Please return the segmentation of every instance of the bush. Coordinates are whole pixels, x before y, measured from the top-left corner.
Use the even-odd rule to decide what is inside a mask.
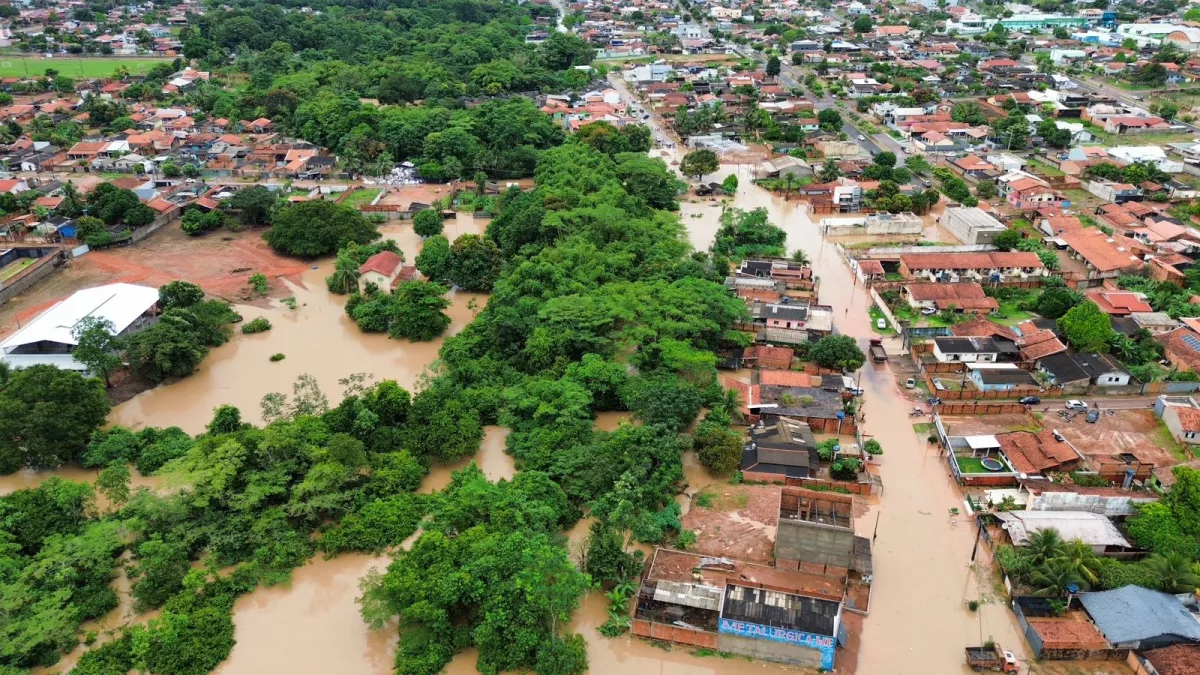
[[[272,324],[264,317],[259,317],[244,324],[241,328],[242,334],[254,334],[264,332],[269,330],[272,328]]]
[[[282,353],[275,353],[268,359],[272,362],[276,362],[284,360],[287,357]]]
[[[422,237],[430,237],[442,234],[443,226],[442,219],[439,213],[432,209],[425,209],[416,213],[413,218],[413,224],[414,232]]]

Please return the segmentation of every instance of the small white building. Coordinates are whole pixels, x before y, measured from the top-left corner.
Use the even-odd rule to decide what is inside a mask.
[[[1149,145],[1145,146],[1119,146],[1107,149],[1109,156],[1127,163],[1148,162],[1164,172],[1169,173],[1179,173],[1183,171],[1184,167],[1182,162],[1168,158],[1165,149],[1159,146]]]
[[[0,344],[0,360],[17,369],[43,364],[86,373],[87,367],[73,358],[72,353],[78,342],[72,334],[73,329],[88,316],[110,321],[117,336],[126,336],[144,329],[153,323],[158,299],[158,289],[122,283],[115,283],[79,291],[48,309]]]

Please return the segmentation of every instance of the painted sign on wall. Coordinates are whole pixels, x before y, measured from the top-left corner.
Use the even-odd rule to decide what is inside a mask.
[[[724,618],[720,618],[718,632],[797,645],[818,650],[822,653],[822,669],[832,670],[834,663],[835,639],[831,636],[824,636],[802,631],[780,628],[745,622]]]

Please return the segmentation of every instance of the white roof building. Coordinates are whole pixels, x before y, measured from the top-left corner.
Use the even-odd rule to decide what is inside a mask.
[[[48,309],[0,344],[0,360],[18,369],[40,364],[46,364],[69,370],[86,371],[87,367],[74,359],[71,353],[77,342],[72,334],[72,329],[87,316],[111,321],[118,336],[144,328],[149,322],[142,320],[158,301],[158,289],[122,283],[115,283],[79,291]]]
[[[1183,171],[1183,163],[1168,158],[1165,151],[1162,147],[1151,145],[1145,146],[1119,146],[1107,149],[1109,156],[1129,163],[1144,162],[1152,164],[1162,171],[1169,173],[1178,173]]]

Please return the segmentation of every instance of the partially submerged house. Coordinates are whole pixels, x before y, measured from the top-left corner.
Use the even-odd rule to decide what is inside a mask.
[[[815,475],[821,463],[816,446],[817,442],[809,426],[805,423],[785,417],[774,417],[770,423],[764,421],[751,426],[748,432],[748,442],[744,449],[740,469],[744,476],[751,475],[747,480],[767,480],[786,477],[803,478]]]
[[[1109,518],[1099,514],[1076,511],[1008,511],[995,514],[1008,534],[1013,545],[1022,546],[1029,542],[1030,536],[1036,532],[1049,529],[1057,530],[1064,540],[1071,541],[1078,539],[1088,546],[1098,555],[1121,553],[1133,548],[1132,544],[1124,537]]]

